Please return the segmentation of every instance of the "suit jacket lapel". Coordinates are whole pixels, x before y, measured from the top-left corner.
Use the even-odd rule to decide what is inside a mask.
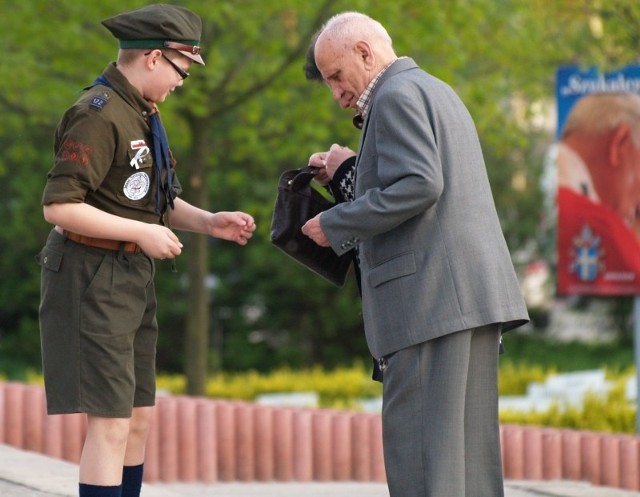
[[[371,97],[371,105],[365,118],[363,124],[358,150],[361,152],[368,128],[370,115],[375,102],[375,98],[376,94],[383,85],[385,81],[397,74],[406,70],[419,67],[411,57],[403,57],[396,60],[384,73],[374,88]],[[354,172],[354,188],[357,176],[358,166],[361,156],[359,152],[356,157],[356,160]]]

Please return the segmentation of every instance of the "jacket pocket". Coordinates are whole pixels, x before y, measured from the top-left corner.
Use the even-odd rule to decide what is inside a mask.
[[[407,253],[401,254],[371,269],[368,278],[372,287],[377,287],[389,281],[405,276],[410,275],[415,273],[417,269],[414,254],[412,251]]]

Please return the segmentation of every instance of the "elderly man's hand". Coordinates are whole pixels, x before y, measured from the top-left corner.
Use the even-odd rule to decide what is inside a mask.
[[[320,218],[321,214],[318,215],[306,222],[302,229],[303,234],[304,234],[313,240],[314,242],[323,247],[329,247],[330,243],[323,231],[320,224]]]
[[[308,164],[319,169],[318,175],[314,179],[325,186],[333,177],[336,171],[344,161],[357,154],[355,152],[347,147],[341,146],[337,144],[333,144],[328,151],[315,153],[310,156]]]

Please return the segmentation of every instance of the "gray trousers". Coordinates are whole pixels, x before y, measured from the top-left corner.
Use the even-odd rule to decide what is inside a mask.
[[[389,358],[384,373],[382,418],[385,468],[391,497],[504,497],[499,428],[497,376],[499,340],[502,325],[496,324],[462,331],[400,350]]]

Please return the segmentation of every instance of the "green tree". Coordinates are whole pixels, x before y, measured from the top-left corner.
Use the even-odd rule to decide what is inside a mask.
[[[640,13],[634,0],[589,1],[443,0],[380,2],[369,0],[325,0],[317,4],[295,0],[269,2],[228,0],[205,4],[194,1],[175,2],[196,10],[204,20],[203,44],[206,68],[195,67],[181,91],[161,106],[175,155],[179,158],[178,171],[189,201],[212,210],[245,210],[255,215],[259,228],[249,246],[241,248],[227,242],[180,234],[186,249],[178,261],[178,276],[159,262],[157,274],[161,336],[158,353],[159,369],[188,371],[191,393],[200,393],[207,369],[268,369],[278,365],[340,364],[366,355],[356,286],[351,280],[344,289],[335,288],[293,262],[268,243],[269,228],[278,175],[284,170],[305,165],[309,155],[336,142],[357,148],[358,133],[350,124],[350,113],[338,109],[324,85],[305,82],[301,69],[310,36],[329,15],[345,10],[361,10],[381,20],[390,31],[398,54],[411,56],[428,71],[451,84],[467,104],[477,124],[500,217],[512,252],[538,253],[545,244],[543,194],[539,185],[545,151],[553,139],[553,125],[546,119],[554,104],[554,76],[558,65],[579,64],[612,69],[637,60]],[[98,21],[133,6],[125,0],[103,3],[0,0],[0,24],[4,45],[0,68],[3,87],[0,91],[0,187],[3,228],[0,232],[0,369],[8,369],[9,362],[39,367],[39,347],[37,319],[39,269],[33,261],[49,230],[41,215],[40,196],[51,161],[52,134],[61,113],[115,56],[116,43]]]

